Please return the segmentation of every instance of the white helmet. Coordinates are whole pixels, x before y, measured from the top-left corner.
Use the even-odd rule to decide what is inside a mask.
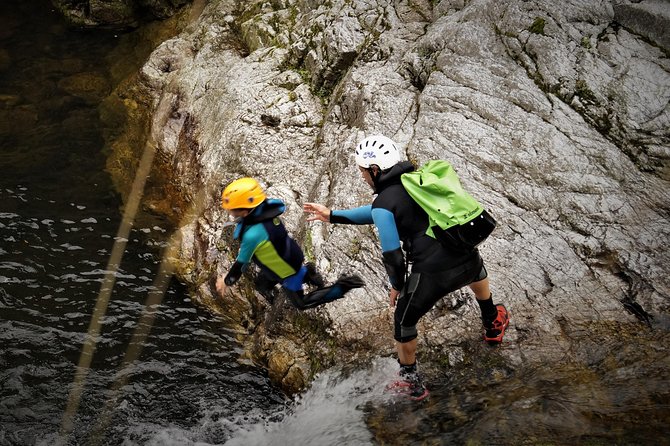
[[[390,139],[381,135],[373,135],[362,140],[357,146],[355,152],[355,159],[358,166],[366,169],[373,165],[377,165],[382,171],[390,168],[400,161],[400,153],[395,143]]]

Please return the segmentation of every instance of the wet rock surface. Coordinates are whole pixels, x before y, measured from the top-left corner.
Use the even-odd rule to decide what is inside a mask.
[[[310,200],[340,209],[369,203],[373,197],[353,164],[352,146],[368,133],[382,133],[397,141],[408,158],[419,163],[438,158],[451,161],[467,189],[491,211],[500,224],[481,250],[491,279],[495,301],[508,306],[512,321],[500,353],[511,368],[571,360],[580,361],[573,328],[614,322],[633,332],[639,328],[667,332],[670,286],[667,275],[669,235],[670,85],[667,32],[670,13],[665,2],[591,1],[444,1],[395,2],[286,0],[275,2],[210,1],[197,21],[154,51],[134,83],[115,92],[131,113],[146,113],[150,143],[158,151],[149,200],[177,219],[195,205],[205,210],[181,230],[184,234],[179,261],[180,278],[191,285],[200,304],[229,315],[249,341],[252,360],[269,367],[272,378],[289,390],[300,389],[331,351],[391,353],[392,310],[387,305],[387,283],[376,236],[372,228],[305,223],[300,206]],[[284,223],[330,282],[344,271],[362,274],[368,286],[306,316],[297,313],[279,296],[272,306],[246,282],[225,299],[214,298],[211,277],[225,273],[237,253],[218,201],[222,186],[241,176],[256,176],[267,188],[268,195],[288,203]],[[479,314],[473,295],[463,289],[448,297],[420,322],[420,361],[443,355],[453,365],[468,359],[462,343],[481,338]],[[300,317],[316,318],[303,326],[293,323]],[[141,135],[142,127],[128,128],[129,135]],[[306,336],[317,327],[318,336]]]

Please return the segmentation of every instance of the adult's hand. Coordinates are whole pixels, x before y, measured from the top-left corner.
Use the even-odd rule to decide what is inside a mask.
[[[397,299],[400,293],[400,291],[395,289],[396,288],[391,288],[389,293],[390,305],[391,307],[395,307]]]
[[[330,222],[330,209],[323,205],[316,203],[311,203],[307,202],[309,203],[304,203],[303,208],[304,212],[310,214],[306,220],[309,221],[317,221]]]

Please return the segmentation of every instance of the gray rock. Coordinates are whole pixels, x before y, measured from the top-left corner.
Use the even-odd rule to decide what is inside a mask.
[[[623,26],[629,29],[634,33],[648,39],[662,48],[670,48],[670,5],[667,0],[648,0],[635,2],[623,0],[613,3],[613,8],[615,20]]]
[[[467,189],[497,217],[500,226],[482,248],[496,301],[508,306],[513,320],[501,353],[513,364],[564,360],[573,350],[565,325],[608,322],[623,330],[669,312],[669,162],[670,82],[667,34],[667,1],[479,1],[401,2],[360,0],[247,2],[241,11],[232,0],[210,2],[198,22],[154,51],[138,79],[151,101],[153,139],[168,182],[186,202],[207,190],[203,214],[184,228],[180,275],[197,290],[195,300],[216,310],[207,281],[214,272],[224,273],[236,254],[218,202],[222,185],[246,174],[261,179],[269,194],[288,203],[284,222],[331,282],[343,271],[359,272],[368,286],[314,313],[331,325],[325,335],[384,354],[392,351],[386,277],[373,228],[305,223],[300,206],[310,200],[341,208],[369,203],[373,197],[353,164],[352,146],[365,135],[380,132],[396,140],[408,158],[420,163],[440,157],[453,163]],[[419,326],[423,350],[445,355],[455,363],[463,362],[462,340],[481,337],[477,306],[468,290],[458,291],[430,313]],[[279,354],[305,346],[286,347],[286,339],[265,336],[255,361],[286,365],[289,369],[272,371],[288,389],[300,384],[308,368]],[[260,296],[241,285],[235,290],[249,307],[267,308]],[[252,310],[240,310],[238,321],[250,315]]]

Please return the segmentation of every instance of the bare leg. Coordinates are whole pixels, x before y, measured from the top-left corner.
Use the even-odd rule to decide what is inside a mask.
[[[400,364],[405,365],[410,365],[416,363],[417,338],[409,342],[403,343],[396,342],[396,347]],[[472,283],[469,286],[474,293],[477,299],[483,301],[490,299],[491,297],[490,287],[488,278]]]
[[[491,298],[491,294],[489,282],[488,278],[484,279],[476,282],[474,282],[469,285],[470,289],[474,292],[476,299],[482,301],[487,300]]]
[[[410,365],[416,363],[416,358],[417,340],[416,338],[411,341],[404,343],[396,342],[396,349],[398,354],[398,358],[401,365]]]
[[[396,382],[396,389],[407,395],[412,399],[418,401],[427,397],[430,393],[423,384],[420,376],[417,372],[416,358],[417,338],[405,343],[396,342],[396,347],[398,354],[398,358],[400,365],[399,376],[401,380]]]

